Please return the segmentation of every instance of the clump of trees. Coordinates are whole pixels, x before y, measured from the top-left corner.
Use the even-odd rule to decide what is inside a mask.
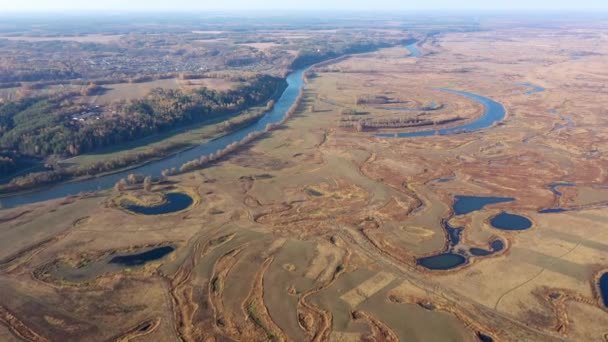
[[[342,40],[324,41],[313,41],[303,47],[291,64],[292,69],[297,69],[317,63],[342,56],[342,55],[349,54],[367,52],[375,50],[379,48],[391,46],[394,43],[379,39],[363,38],[349,37]]]
[[[202,156],[198,159],[192,160],[185,163],[179,168],[179,172],[183,173],[198,169],[220,159],[225,156],[235,151],[239,148],[251,142],[266,133],[265,131],[256,131],[250,133],[238,142],[234,142],[230,144],[224,148],[205,156]]]
[[[91,82],[86,87],[82,88],[81,93],[83,96],[87,96],[96,95],[101,93],[106,89],[101,86],[95,83]]]
[[[57,182],[66,179],[68,175],[65,171],[60,170],[58,171],[46,171],[31,173],[26,176],[20,177],[15,178],[1,188],[2,192],[8,192],[21,190],[26,189],[43,184],[47,184]]]
[[[345,128],[353,128],[360,133],[369,129],[396,128],[417,127],[433,125],[442,125],[462,120],[461,116],[458,116],[441,120],[434,120],[415,118],[405,118],[401,117],[395,118],[386,118],[370,120],[359,119],[352,117],[340,120],[340,127]]]
[[[8,174],[13,172],[16,167],[16,162],[13,158],[4,156],[0,156],[0,176],[4,175],[8,175]]]

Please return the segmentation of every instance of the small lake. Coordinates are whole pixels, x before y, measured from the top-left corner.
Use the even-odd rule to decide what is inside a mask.
[[[512,214],[505,212],[503,212],[493,217],[490,221],[490,224],[495,228],[503,230],[512,230],[512,231],[529,229],[532,225],[532,221],[525,217],[520,215]]]
[[[408,44],[404,47],[410,52],[410,55],[407,57],[418,57],[422,55],[422,52],[418,49],[417,45],[418,41],[415,41],[415,42]]]
[[[544,92],[546,89],[542,87],[534,85],[530,83],[517,83],[517,85],[529,88],[530,89],[526,91],[522,94],[528,95],[532,95],[532,94]]]
[[[608,272],[603,274],[600,278],[599,283],[600,294],[602,298],[604,306],[608,307]]]
[[[466,214],[483,209],[486,205],[509,202],[516,200],[510,197],[495,197],[491,196],[487,197],[481,196],[462,196],[458,195],[454,197],[453,211],[455,215],[462,215]]]
[[[192,205],[194,201],[193,198],[186,194],[177,192],[175,193],[169,193],[165,195],[165,202],[157,206],[142,206],[134,204],[128,204],[124,205],[124,208],[130,211],[138,214],[147,215],[159,215],[172,213],[180,211],[185,209]]]
[[[111,259],[108,263],[114,264],[118,264],[131,267],[134,266],[140,266],[152,261],[158,260],[169,254],[175,250],[175,248],[171,246],[163,246],[142,253],[136,254],[116,256]]]
[[[480,103],[484,106],[484,112],[481,117],[469,123],[460,126],[435,130],[426,130],[410,132],[394,133],[382,133],[376,134],[376,136],[383,137],[398,137],[402,138],[415,137],[423,137],[439,135],[448,135],[466,132],[471,132],[490,127],[496,123],[503,120],[506,114],[504,107],[499,103],[493,100],[483,96],[468,92],[443,88],[439,88],[440,91],[452,93],[464,96]]]
[[[444,225],[444,229],[445,228],[448,235],[449,243],[450,247],[452,247],[456,245],[460,242],[460,239],[462,232],[465,229],[462,227],[453,227],[446,222]]]
[[[469,251],[473,256],[488,256],[500,251],[504,249],[504,243],[500,240],[495,240],[490,243],[490,250],[486,250],[481,248],[470,248]]]
[[[464,256],[451,252],[417,259],[417,263],[422,266],[428,269],[435,270],[446,270],[454,268],[464,264],[468,261]]]

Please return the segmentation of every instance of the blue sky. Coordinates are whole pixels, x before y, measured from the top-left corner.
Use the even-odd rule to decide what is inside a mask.
[[[100,1],[82,0],[0,0],[0,13],[4,11],[93,10],[104,9],[114,11],[151,11],[164,10],[187,11],[224,10],[356,10],[371,11],[376,10],[472,10],[476,9],[487,10],[599,10],[608,11],[608,0],[441,0],[211,0],[104,0]]]

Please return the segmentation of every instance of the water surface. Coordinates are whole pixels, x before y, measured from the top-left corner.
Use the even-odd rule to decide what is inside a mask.
[[[546,89],[542,87],[529,83],[517,83],[517,85],[518,85],[530,88],[530,90],[524,92],[525,95],[532,95],[532,94],[544,92]]]
[[[165,202],[157,206],[142,206],[134,204],[130,204],[124,205],[124,208],[135,213],[146,215],[156,215],[167,214],[180,211],[185,209],[189,207],[194,202],[193,198],[186,194],[182,193],[169,193],[165,195]]]
[[[522,230],[529,229],[532,225],[532,221],[525,217],[520,215],[512,214],[505,212],[503,212],[498,215],[494,217],[490,220],[490,224],[494,227],[498,229],[507,230]]]
[[[467,259],[463,256],[459,254],[449,252],[446,253],[417,259],[417,263],[422,266],[428,269],[435,270],[446,270],[454,268],[464,264],[467,262]]]
[[[470,213],[479,210],[483,209],[486,205],[500,203],[510,202],[516,199],[509,197],[495,197],[491,196],[487,197],[481,196],[462,196],[458,195],[454,197],[454,201],[453,208],[455,215],[462,215]]]
[[[603,274],[600,278],[599,282],[600,294],[602,298],[603,302],[603,303],[607,308],[608,306],[608,272]]]
[[[546,209],[542,209],[537,212],[543,214],[552,213],[558,213],[567,212],[568,210],[569,209],[561,208],[548,208]]]
[[[479,248],[474,247],[469,249],[469,252],[474,256],[488,256],[500,251],[504,248],[504,243],[500,240],[495,240],[490,243],[490,250]]]
[[[407,57],[418,57],[422,55],[422,52],[418,49],[417,45],[418,41],[416,41],[412,43],[405,46],[405,47],[410,53],[411,54]]]
[[[112,258],[109,262],[111,264],[119,264],[125,266],[140,266],[152,261],[158,260],[169,254],[175,250],[175,248],[171,246],[164,246],[162,247],[155,248],[148,251],[136,254],[116,256]]]

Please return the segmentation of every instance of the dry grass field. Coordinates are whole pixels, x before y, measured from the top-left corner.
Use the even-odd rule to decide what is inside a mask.
[[[16,41],[35,42],[63,41],[69,41],[83,43],[98,43],[102,44],[111,43],[119,40],[125,35],[119,34],[85,34],[87,35],[61,36],[49,36],[47,37],[43,36],[39,37],[35,36],[18,35],[10,36],[0,36],[0,40],[4,39]]]
[[[114,102],[134,100],[142,98],[149,94],[155,88],[171,89],[192,90],[198,89],[204,87],[215,90],[222,91],[229,90],[240,83],[218,78],[195,79],[191,80],[184,80],[177,78],[166,79],[137,83],[124,83],[104,85],[105,89],[101,95],[81,96],[79,101],[93,105],[108,105]]]
[[[0,339],[118,341],[216,341],[229,340],[398,341],[608,341],[608,311],[599,294],[598,277],[608,269],[608,158],[608,118],[605,107],[608,97],[608,30],[592,23],[578,28],[491,29],[478,32],[440,34],[420,45],[423,56],[409,59],[406,49],[397,47],[359,55],[314,70],[298,112],[285,125],[209,167],[170,178],[171,182],[199,195],[201,202],[182,212],[156,216],[134,215],[114,205],[115,192],[108,191],[0,211]],[[361,132],[340,126],[345,106],[365,113],[356,116],[371,119],[422,115],[437,121],[458,114],[466,122],[482,117],[485,107],[467,97],[436,90],[445,87],[480,94],[504,105],[507,115],[501,123],[479,131],[451,135],[410,138],[376,137],[376,132],[401,132],[425,128],[381,129]],[[455,195],[513,197],[515,201],[492,205],[451,219],[464,229],[456,250],[464,246],[486,248],[495,238],[504,241],[505,249],[485,257],[468,256],[468,263],[454,269],[430,271],[417,264],[415,259],[443,252],[448,240],[442,222],[450,217]],[[131,254],[165,245],[176,246],[173,252],[159,259],[134,267],[98,266],[110,256]],[[376,108],[385,105],[355,104],[358,96],[383,95],[398,99],[403,107],[418,107],[435,103],[444,105],[440,110],[403,112]],[[531,229],[516,231],[495,229],[489,221],[504,210],[531,219]],[[543,87],[546,91],[529,94],[521,82]],[[568,182],[575,185],[559,187],[560,195],[550,190],[551,183]],[[541,215],[539,210],[558,207],[569,210]],[[81,282],[72,274],[87,274]]]

